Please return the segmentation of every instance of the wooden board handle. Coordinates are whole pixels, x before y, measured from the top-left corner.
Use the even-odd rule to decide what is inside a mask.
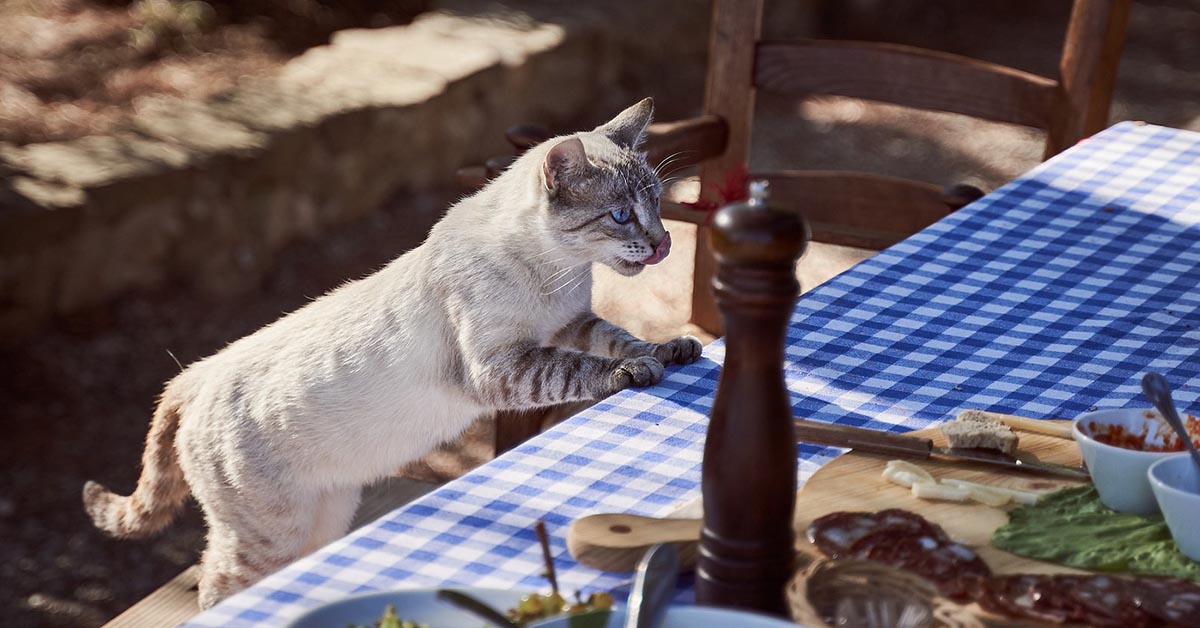
[[[613,572],[631,572],[636,570],[638,562],[649,547],[659,543],[674,543],[680,555],[681,567],[690,569],[695,564],[697,545],[702,525],[701,519],[654,518],[628,514],[597,514],[583,517],[572,522],[567,533],[567,548],[574,559],[581,564],[601,570]]]
[[[1014,430],[1046,435],[1070,440],[1074,439],[1073,426],[1069,423],[1065,423],[1060,421],[1042,420],[1018,416],[973,409],[968,409],[960,412],[957,417],[962,420],[963,415],[969,413],[979,417],[984,417],[1001,422]]]
[[[825,423],[801,419],[795,419],[794,424],[797,442],[849,448],[861,452],[910,458],[927,459],[932,452],[932,443],[930,439],[902,435],[871,429]]]

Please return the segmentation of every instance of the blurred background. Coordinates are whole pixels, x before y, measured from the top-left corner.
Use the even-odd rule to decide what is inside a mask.
[[[93,529],[79,506],[82,483],[95,478],[122,492],[133,489],[149,415],[163,383],[186,366],[345,281],[367,274],[420,242],[448,204],[465,192],[455,184],[455,169],[510,152],[502,134],[511,123],[536,122],[560,132],[592,127],[643,96],[654,96],[661,121],[699,114],[704,90],[709,4],[706,0],[610,0],[602,2],[402,0],[393,2],[314,0],[0,0],[0,464],[0,625],[98,627],[197,561],[204,527],[194,507],[158,539],[110,541]],[[850,168],[990,190],[1039,163],[1043,139],[1035,130],[848,99],[760,97],[751,167]],[[949,51],[1054,77],[1071,3],[1067,0],[767,0],[766,38],[822,37],[896,42]],[[1200,0],[1139,0],[1134,2],[1111,120],[1137,120],[1200,131]],[[423,483],[443,481],[489,456],[487,424],[405,473]],[[665,332],[655,314],[688,298],[685,281],[655,287],[634,310],[611,315],[646,337]]]

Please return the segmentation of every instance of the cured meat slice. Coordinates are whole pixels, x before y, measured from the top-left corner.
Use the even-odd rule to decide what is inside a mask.
[[[895,534],[922,534],[946,540],[945,532],[919,515],[899,509],[889,509],[873,513],[859,512],[842,512],[832,513],[814,520],[807,530],[807,536],[812,543],[825,554],[835,558],[846,556],[850,549],[859,539],[870,534],[887,530]]]
[[[899,532],[903,531],[933,536],[941,540],[949,540],[949,538],[941,527],[929,521],[920,515],[900,509],[887,509],[874,513],[883,527]]]
[[[983,588],[985,581],[992,575],[989,567],[973,550],[948,538],[939,528],[935,531],[941,534],[928,534],[924,532],[912,532],[898,533],[893,529],[883,528],[862,537],[851,546],[847,556],[880,562],[915,573],[934,583],[943,595],[952,600],[965,601],[975,598]]]
[[[1058,624],[1068,623],[1102,627],[1138,628],[1200,626],[1200,586],[1182,580],[1153,578],[1127,579],[1101,575],[1019,575],[994,577],[977,600],[985,610],[1010,617],[1023,618]]]
[[[844,556],[851,546],[862,537],[878,529],[879,523],[873,513],[849,512],[837,512],[818,518],[811,523],[807,530],[808,539],[821,551],[832,558],[838,558]]]
[[[1063,624],[1070,620],[1073,615],[1069,609],[1053,607],[1040,598],[1044,593],[1039,587],[1039,576],[1019,575],[1017,576],[1003,576],[991,579],[985,585],[986,591],[976,600],[983,609],[998,615],[1019,618],[1026,618],[1052,624]]]
[[[1042,582],[1049,582],[1047,587],[1052,593],[1052,597],[1059,597],[1062,601],[1061,605],[1069,607],[1079,616],[1085,616],[1090,623],[1117,626],[1142,626],[1146,616],[1136,599],[1130,582],[1108,576],[1052,576]]]
[[[1145,578],[1131,584],[1140,605],[1146,612],[1164,621],[1183,626],[1200,626],[1200,585],[1185,580],[1162,578]]]

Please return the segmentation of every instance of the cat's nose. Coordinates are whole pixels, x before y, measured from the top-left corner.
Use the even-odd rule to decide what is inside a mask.
[[[643,260],[642,263],[649,265],[655,264],[662,261],[669,253],[671,246],[671,238],[669,232],[668,232],[661,241],[660,241],[651,255]]]

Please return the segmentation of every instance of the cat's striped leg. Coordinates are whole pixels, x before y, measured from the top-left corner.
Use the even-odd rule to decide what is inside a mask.
[[[664,366],[652,356],[617,358],[604,357],[563,348],[526,345],[515,345],[488,354],[467,367],[474,390],[482,403],[498,409],[519,409],[601,399],[625,388],[651,386],[662,380]]]
[[[588,311],[577,317],[555,335],[554,344],[574,348],[584,352],[618,358],[649,356],[653,357],[666,366],[692,363],[700,358],[702,347],[700,340],[690,336],[683,336],[664,343],[656,343],[640,340],[622,328]]]
[[[297,486],[282,475],[257,464],[261,459],[247,460],[238,465],[217,455],[192,461],[189,478],[208,525],[207,545],[201,559],[201,575],[199,585],[199,601],[201,608],[207,608],[303,556],[314,535],[321,495],[320,491]]]
[[[275,495],[265,495],[258,491],[230,489],[221,504],[202,504],[208,526],[207,545],[201,559],[201,576],[199,584],[199,603],[202,608],[207,608],[298,559],[311,549],[319,500],[314,490],[302,494],[280,488]]]

